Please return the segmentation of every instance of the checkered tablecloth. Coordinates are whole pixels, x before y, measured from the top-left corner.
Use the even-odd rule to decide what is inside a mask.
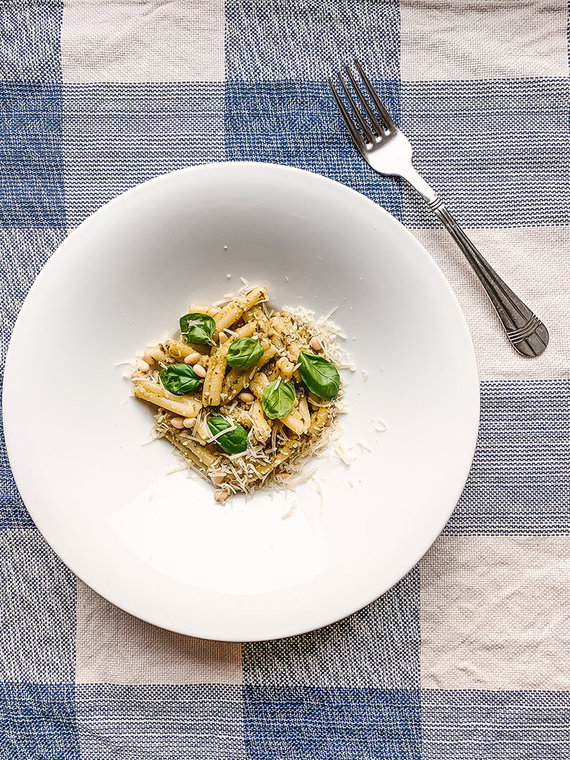
[[[452,283],[472,329],[481,377],[482,414],[479,441],[469,481],[447,528],[419,565],[383,598],[335,626],[293,639],[244,645],[201,641],[158,630],[116,609],[76,579],[48,547],[22,505],[2,448],[0,475],[0,760],[248,760],[413,760],[567,760],[570,756],[569,669],[570,385],[570,185],[568,11],[566,0],[25,0],[1,0],[0,5],[0,180],[1,332],[3,350],[28,288],[47,259],[72,229],[109,198],[156,174],[213,160],[275,161],[312,170],[354,187],[382,205],[416,233]],[[349,145],[325,83],[329,74],[356,53],[366,65],[416,149],[417,164],[504,277],[550,327],[551,345],[542,359],[522,360],[509,348],[481,290],[453,244],[410,189],[372,173]]]

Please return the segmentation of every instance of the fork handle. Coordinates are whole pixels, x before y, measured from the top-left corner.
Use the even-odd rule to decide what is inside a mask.
[[[428,205],[452,236],[481,282],[495,309],[502,323],[510,343],[517,352],[526,357],[536,357],[546,349],[549,341],[549,333],[544,324],[504,282],[492,268],[447,209],[442,200],[437,197],[433,200],[428,200]]]

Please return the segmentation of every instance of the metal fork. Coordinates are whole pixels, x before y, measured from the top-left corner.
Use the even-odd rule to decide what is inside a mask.
[[[340,71],[337,76],[343,92],[353,114],[353,118],[330,78],[328,82],[342,116],[355,146],[372,168],[380,174],[401,177],[414,187],[450,233],[480,280],[500,319],[510,342],[517,352],[527,357],[536,357],[546,349],[550,338],[547,329],[540,320],[503,281],[485,259],[452,216],[434,190],[429,186],[412,165],[412,148],[406,136],[398,129],[359,62],[355,59],[354,64],[367,93],[366,97],[349,67],[344,69],[357,100],[356,102],[346,80]]]

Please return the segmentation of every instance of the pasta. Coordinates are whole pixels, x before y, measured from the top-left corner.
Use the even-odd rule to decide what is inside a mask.
[[[267,294],[264,288],[257,287],[227,304],[215,317],[216,327],[216,332],[213,337],[217,337],[216,333],[230,327],[242,317],[244,313],[253,307],[260,301],[266,299]]]
[[[135,379],[133,390],[135,396],[179,415],[184,415],[185,419],[195,417],[200,408],[200,404],[197,399],[186,397],[181,397],[170,393],[159,384],[147,379]]]
[[[339,413],[340,376],[335,365],[339,360],[335,343],[336,333],[325,322],[316,322],[307,314],[266,309],[267,293],[263,287],[253,287],[220,306],[193,305],[180,321],[181,333],[147,349],[135,365],[133,376],[133,395],[157,408],[154,428],[156,436],[168,439],[183,456],[189,467],[216,486],[215,497],[219,503],[236,492],[250,493],[264,485],[283,485],[305,460],[325,446]]]

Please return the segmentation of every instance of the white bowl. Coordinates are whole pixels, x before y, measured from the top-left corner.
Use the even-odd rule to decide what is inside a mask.
[[[445,525],[460,495],[472,460],[478,425],[479,398],[475,359],[466,324],[450,287],[426,251],[398,221],[358,193],[315,174],[268,164],[228,163],[188,169],[157,178],[122,195],[98,211],[69,236],[39,276],[21,310],[7,358],[4,413],[9,454],[16,480],[31,515],[51,546],[78,576],[110,601],[142,619],[177,632],[213,639],[254,640],[292,635],[328,624],[366,605],[392,586],[417,562]],[[222,507],[214,503],[210,486],[181,472],[166,474],[179,463],[166,441],[140,446],[149,436],[153,411],[131,396],[124,364],[147,342],[173,332],[191,302],[208,303],[241,286],[240,277],[269,285],[271,299],[278,305],[303,305],[323,315],[338,306],[334,318],[347,334],[346,346],[360,371],[344,373],[349,411],[343,419],[345,446],[358,455],[349,468],[335,458],[317,460],[317,485],[308,482],[293,493],[260,493],[250,500],[236,498]]]

